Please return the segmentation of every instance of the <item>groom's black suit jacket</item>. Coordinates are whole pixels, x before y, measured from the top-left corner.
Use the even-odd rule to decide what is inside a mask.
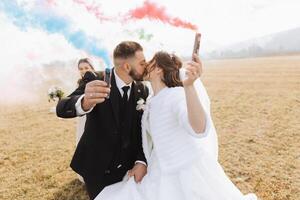
[[[141,129],[141,120],[142,112],[136,110],[137,101],[141,98],[146,99],[148,95],[148,88],[144,86],[141,82],[132,82],[131,91],[128,105],[128,109],[126,113],[126,122],[129,126],[129,131],[124,131],[121,124],[125,122],[120,121],[120,103],[121,95],[116,85],[114,73],[112,71],[111,84],[111,91],[109,99],[106,99],[103,103],[97,104],[87,116],[84,132],[78,144],[70,165],[72,169],[83,177],[86,181],[98,183],[103,185],[107,184],[102,182],[104,175],[111,172],[116,165],[122,164],[124,175],[126,171],[132,168],[136,160],[147,162],[146,161],[142,148]],[[73,118],[77,116],[75,105],[80,96],[84,93],[86,83],[96,79],[101,79],[88,71],[83,78],[84,83],[77,88],[74,92],[67,97],[60,100],[57,106],[57,116],[63,118]],[[122,152],[116,157],[116,152]],[[120,181],[118,177],[114,182]]]

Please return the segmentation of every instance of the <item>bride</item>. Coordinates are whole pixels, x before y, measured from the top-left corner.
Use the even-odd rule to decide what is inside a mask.
[[[150,81],[154,94],[147,102],[142,119],[143,149],[148,162],[148,171],[146,175],[140,183],[136,183],[130,171],[123,181],[106,187],[96,198],[96,200],[164,200],[168,199],[177,200],[255,200],[258,198],[253,194],[243,195],[235,185],[230,180],[226,175],[217,160],[217,141],[214,126],[210,114],[210,102],[205,90],[199,78],[202,69],[198,70],[191,64],[186,67],[184,72],[180,70],[182,64],[178,57],[164,52],[157,52],[147,66],[145,76],[145,80]],[[180,72],[187,77],[184,80],[180,78]],[[195,59],[200,63],[200,60],[195,55]]]

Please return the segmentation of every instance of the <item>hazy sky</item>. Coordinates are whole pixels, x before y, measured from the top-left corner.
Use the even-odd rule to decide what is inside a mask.
[[[276,32],[300,26],[300,0],[186,0],[182,1],[166,0],[157,0],[161,6],[163,4],[171,15],[179,16],[196,24],[197,24],[203,34],[211,41],[220,44],[227,44]],[[123,5],[116,8],[120,9]],[[126,1],[121,1],[125,4]]]
[[[300,26],[300,0],[201,0],[195,1],[191,0],[179,1],[184,3],[171,4],[172,0],[161,0],[167,5],[169,1],[169,8],[174,8],[175,12],[183,12],[182,16],[188,16],[196,22],[203,33],[205,33],[210,40],[219,44],[227,44],[272,33]],[[193,4],[193,2],[198,2]]]
[[[182,1],[166,0],[151,0],[159,5],[166,7],[167,13],[173,16],[176,16],[198,25],[202,33],[205,34],[208,39],[218,44],[227,44],[284,30],[300,26],[300,0],[186,0]],[[139,0],[123,1],[100,0],[98,1],[102,6],[105,13],[114,15],[125,10],[131,9],[142,4],[144,2]],[[153,28],[154,33],[157,26],[154,22],[153,24],[147,25],[149,29]]]
[[[49,16],[56,15],[66,18],[69,21],[61,23],[68,23],[68,33],[59,31],[58,32],[45,30],[35,26],[23,28],[24,19],[18,23],[19,18],[14,19],[7,14],[7,8],[2,8],[12,0],[4,0],[0,2],[0,25],[1,29],[0,38],[1,43],[12,47],[14,46],[9,44],[16,44],[20,47],[18,50],[8,47],[6,53],[9,59],[14,56],[23,57],[26,55],[26,59],[35,59],[35,63],[48,62],[46,61],[69,59],[91,54],[89,47],[82,48],[78,48],[78,40],[76,44],[69,41],[74,38],[70,33],[70,29],[84,34],[79,39],[87,43],[86,47],[94,43],[90,36],[101,43],[101,48],[111,53],[115,45],[123,40],[129,39],[136,40],[142,43],[146,50],[146,54],[150,56],[155,51],[162,49],[170,51],[174,51],[182,55],[190,55],[194,35],[193,31],[181,28],[176,28],[158,21],[148,20],[147,19],[127,22],[107,22],[98,20],[93,13],[87,11],[82,2],[88,5],[96,5],[104,16],[113,17],[123,16],[130,10],[143,5],[144,0],[46,0],[17,0],[17,7],[28,11],[27,16],[32,13],[31,8],[40,9],[39,12]],[[300,26],[300,0],[186,0],[182,1],[166,0],[151,0],[159,7],[165,7],[165,12],[169,15],[197,25],[203,36],[202,39],[201,51],[209,51],[220,47],[221,46],[268,34],[285,30]],[[153,35],[153,39],[149,41],[139,40],[137,32],[140,28],[144,30],[146,34]],[[28,16],[33,18],[31,24],[44,22],[38,21],[37,17]],[[9,7],[10,12],[14,12],[14,8]],[[40,4],[49,4],[46,6],[37,6]],[[61,18],[54,18],[59,23]],[[100,50],[93,47],[94,52]],[[63,55],[59,52],[65,52]],[[39,50],[43,49],[43,53]]]
[[[111,55],[114,48],[121,40],[134,40],[140,42],[143,46],[147,60],[158,50],[165,50],[175,53],[180,56],[191,56],[194,37],[194,31],[188,29],[178,28],[159,21],[146,19],[124,21],[120,20],[131,10],[143,6],[144,0],[21,0],[0,0],[0,42],[1,46],[0,89],[4,95],[14,95],[19,94],[20,98],[32,95],[32,87],[38,86],[45,78],[52,79],[45,74],[38,80],[27,87],[23,84],[28,82],[28,71],[37,72],[41,66],[58,61],[65,63],[84,57],[91,57],[97,70],[101,66],[111,66]],[[164,7],[166,15],[175,18],[197,25],[202,34],[201,53],[220,48],[222,46],[264,35],[289,29],[300,26],[300,0],[177,0],[150,0],[160,8]],[[95,15],[95,10],[87,12],[91,5],[97,8],[104,17],[118,19],[111,21],[101,21]],[[153,36],[149,41],[141,37],[141,30],[147,36]],[[76,64],[73,69],[76,71]]]

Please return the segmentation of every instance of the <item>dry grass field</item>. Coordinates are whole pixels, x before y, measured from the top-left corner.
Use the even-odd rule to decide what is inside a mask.
[[[212,101],[212,112],[219,139],[220,162],[231,179],[244,193],[255,192],[262,200],[295,200],[300,199],[300,55],[214,61],[209,61],[205,63],[203,79]],[[54,114],[49,112],[49,108],[56,104],[47,102],[47,97],[43,97],[36,103],[12,105],[0,105],[0,200],[85,200],[87,196],[83,185],[77,180],[76,175],[68,168],[75,146],[75,131],[76,119],[66,120],[57,118]]]

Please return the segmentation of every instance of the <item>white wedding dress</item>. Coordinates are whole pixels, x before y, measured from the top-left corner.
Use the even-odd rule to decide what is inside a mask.
[[[217,138],[215,130],[210,114],[210,103],[204,87],[199,79],[195,85],[197,89],[199,97],[206,113],[206,131],[202,134],[198,134],[193,131],[188,121],[186,103],[184,89],[181,87],[163,89],[156,95],[148,100],[142,119],[143,149],[148,162],[148,171],[141,183],[135,183],[134,178],[124,177],[123,181],[106,187],[96,198],[96,200],[255,200],[258,198],[253,194],[243,195],[235,185],[230,180],[226,175],[217,160]]]
[[[85,115],[83,116],[77,117],[76,135],[76,144],[77,146],[83,134],[86,120],[86,116]],[[83,184],[84,182],[84,181],[82,177],[78,174],[78,178]]]

